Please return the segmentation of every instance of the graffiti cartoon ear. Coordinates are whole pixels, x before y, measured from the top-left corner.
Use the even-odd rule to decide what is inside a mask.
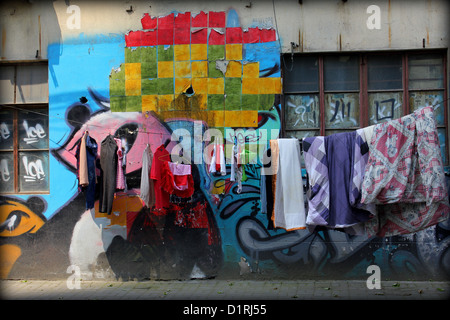
[[[66,119],[67,123],[75,129],[79,129],[86,121],[88,121],[91,115],[91,111],[87,105],[78,102],[70,105],[66,114]]]
[[[33,196],[35,197],[31,197],[26,201],[26,205],[35,213],[39,216],[43,215],[44,211],[45,211],[47,206],[45,201],[42,198]]]

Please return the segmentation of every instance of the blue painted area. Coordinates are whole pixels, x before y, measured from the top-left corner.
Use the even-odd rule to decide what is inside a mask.
[[[91,38],[82,34],[77,38],[70,39],[61,44],[57,43],[49,45],[48,49],[49,69],[49,105],[50,149],[58,149],[68,137],[71,130],[65,119],[67,108],[74,103],[79,102],[80,97],[87,97],[91,113],[100,109],[87,89],[92,88],[99,94],[109,99],[109,75],[112,69],[118,67],[125,60],[124,53],[125,42],[123,35],[99,35]],[[50,189],[51,195],[45,195],[41,197],[47,201],[47,209],[44,215],[49,218],[77,193],[77,181],[76,176],[50,155]]]
[[[253,62],[259,62],[260,72],[260,76],[267,72],[276,66],[279,66],[276,72],[272,73],[269,77],[281,77],[280,62],[280,56],[279,45],[277,41],[271,41],[273,42],[243,44],[243,60]]]

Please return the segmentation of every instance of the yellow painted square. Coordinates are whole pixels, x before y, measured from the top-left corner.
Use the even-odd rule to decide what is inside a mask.
[[[241,111],[241,117],[242,121],[241,122],[242,127],[257,127],[258,125],[258,111],[256,110],[245,110]]]
[[[225,111],[224,120],[224,127],[240,127],[242,126],[241,121],[242,116],[241,111],[235,110],[231,110],[233,111]]]
[[[193,89],[195,94],[207,94],[208,92],[208,78],[192,78],[192,83]]]
[[[159,95],[158,98],[158,111],[168,111],[172,109],[173,108],[174,100],[174,95],[172,94],[168,94],[170,95]]]
[[[224,125],[225,111],[221,110],[216,110],[212,111],[208,111],[208,120],[210,127],[223,127]]]
[[[191,111],[190,114],[190,118],[194,120],[203,121],[207,122],[208,121],[207,116],[207,111]]]
[[[136,80],[141,78],[141,63],[125,63],[125,80]]]
[[[142,112],[151,111],[158,111],[158,96],[156,95],[143,95],[142,98]]]
[[[256,63],[248,63],[243,65],[243,77],[246,78],[259,78],[259,62],[254,62]]]
[[[225,48],[226,52],[226,59],[229,60],[242,60],[242,44],[226,44]]]
[[[200,110],[206,110],[207,108],[207,94],[196,93],[191,99],[191,107],[193,111]]]
[[[207,60],[207,44],[191,44],[191,60]]]
[[[224,94],[224,78],[208,78],[208,94]]]
[[[192,75],[193,79],[195,77],[208,77],[208,62],[206,61],[193,61],[191,63]]]
[[[174,60],[177,61],[186,61],[190,60],[190,45],[188,44],[177,44],[179,45],[174,45]]]
[[[186,91],[187,88],[191,86],[191,79],[189,78],[175,78],[175,94],[177,95],[182,93]]]
[[[158,64],[158,78],[170,78],[174,76],[174,68],[173,61],[159,61]]]
[[[274,94],[281,93],[281,83],[280,78],[260,78],[259,81],[259,92],[263,94]]]
[[[259,92],[259,78],[243,78],[242,81],[242,94],[258,94]]]
[[[191,77],[191,68],[190,61],[177,61],[179,62],[175,62],[175,77],[180,77],[182,78]]]
[[[126,96],[137,96],[141,95],[141,79],[137,79],[139,80],[126,80],[125,83],[125,92]]]
[[[242,66],[241,62],[235,61],[229,61],[225,75],[227,77],[239,77],[239,79],[242,75]]]

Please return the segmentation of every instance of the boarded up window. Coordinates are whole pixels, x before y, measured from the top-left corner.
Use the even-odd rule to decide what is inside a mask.
[[[0,110],[0,193],[45,193],[49,191],[49,131],[48,108],[48,86],[47,63],[42,61],[29,63],[23,62],[18,63],[4,62],[0,65],[0,99],[1,103]]]

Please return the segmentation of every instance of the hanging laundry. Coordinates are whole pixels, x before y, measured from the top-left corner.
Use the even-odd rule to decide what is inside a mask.
[[[87,130],[83,135],[81,139],[81,142],[79,148],[79,165],[78,169],[79,179],[79,186],[84,187],[88,186],[89,182],[88,174],[88,170],[86,148],[86,141],[88,134]]]
[[[99,212],[104,213],[111,214],[112,210],[114,195],[116,188],[117,166],[118,159],[117,154],[117,150],[118,148],[113,136],[109,134],[101,143],[100,158],[101,172],[101,176],[102,182],[100,186]]]
[[[272,230],[274,229],[272,217],[273,209],[273,203],[272,180],[271,152],[270,146],[263,154],[262,163],[263,165],[260,172],[261,177],[260,184],[260,195],[261,209],[261,213],[266,214],[268,222],[267,230]]]
[[[96,198],[97,182],[97,164],[98,156],[97,152],[98,148],[97,141],[88,135],[86,138],[86,152],[88,172],[88,177],[89,185],[85,188],[86,205],[86,209],[90,209],[94,208]]]
[[[286,229],[287,230],[306,229],[306,216],[303,197],[303,185],[301,173],[300,148],[298,139],[277,139],[279,151],[278,155],[278,170],[276,184],[274,208],[274,226]]]
[[[215,141],[213,146],[213,150],[211,156],[211,160],[209,170],[209,172],[214,174],[221,175],[226,175],[226,168],[225,157],[224,153],[223,144],[220,144]]]
[[[97,178],[96,166],[97,156],[97,148],[98,150],[97,142],[93,138],[89,136],[87,130],[83,135],[83,136],[78,143],[75,156],[77,160],[77,175],[79,182],[79,190],[85,194],[86,202],[86,209],[88,210],[93,208],[95,203],[96,188]]]
[[[365,157],[367,153],[367,144],[359,131],[358,138],[356,132],[348,132],[338,133],[327,136],[308,137],[303,139],[303,153],[310,186],[308,193],[308,206],[307,225],[312,226],[325,226],[331,228],[342,228],[349,233],[356,234],[362,233],[362,223],[370,219],[373,215],[365,206],[361,205],[359,192],[363,171],[360,167],[365,165]],[[371,206],[370,210],[375,210]]]
[[[362,186],[362,202],[368,204],[378,204],[377,208],[379,209],[376,219],[366,224],[367,232],[372,235],[376,234],[382,237],[416,232],[429,227],[447,219],[450,212],[446,183],[435,120],[432,106],[420,109],[409,115],[376,125],[371,142],[369,146],[370,151]]]
[[[191,174],[191,167],[190,165],[174,163],[175,162],[170,162],[168,163],[170,171],[173,176],[174,184],[174,188],[181,191],[183,190],[187,190],[188,188],[188,183],[189,177]]]
[[[240,152],[240,146],[236,144],[234,144],[232,148],[231,159],[231,166],[230,181],[237,182],[238,185],[236,191],[239,195],[241,193],[242,189],[242,185],[243,167],[241,163]]]
[[[142,168],[141,172],[140,193],[140,197],[146,207],[151,208],[155,203],[155,193],[153,179],[150,179],[150,173],[152,165],[153,158],[153,154],[149,145],[148,144],[144,150],[142,157]]]
[[[170,194],[163,189],[162,185],[163,171],[163,167],[167,162],[171,160],[169,152],[166,150],[164,145],[159,146],[154,154],[151,168],[150,177],[154,181],[155,199],[155,205],[156,209],[168,208],[170,204]]]
[[[115,138],[114,139],[116,142],[118,148],[117,149],[117,155],[118,159],[117,166],[116,185],[116,189],[119,190],[125,190],[126,188],[124,171],[123,166],[125,162],[123,161],[124,159],[124,151],[122,147],[122,143],[121,139]]]

